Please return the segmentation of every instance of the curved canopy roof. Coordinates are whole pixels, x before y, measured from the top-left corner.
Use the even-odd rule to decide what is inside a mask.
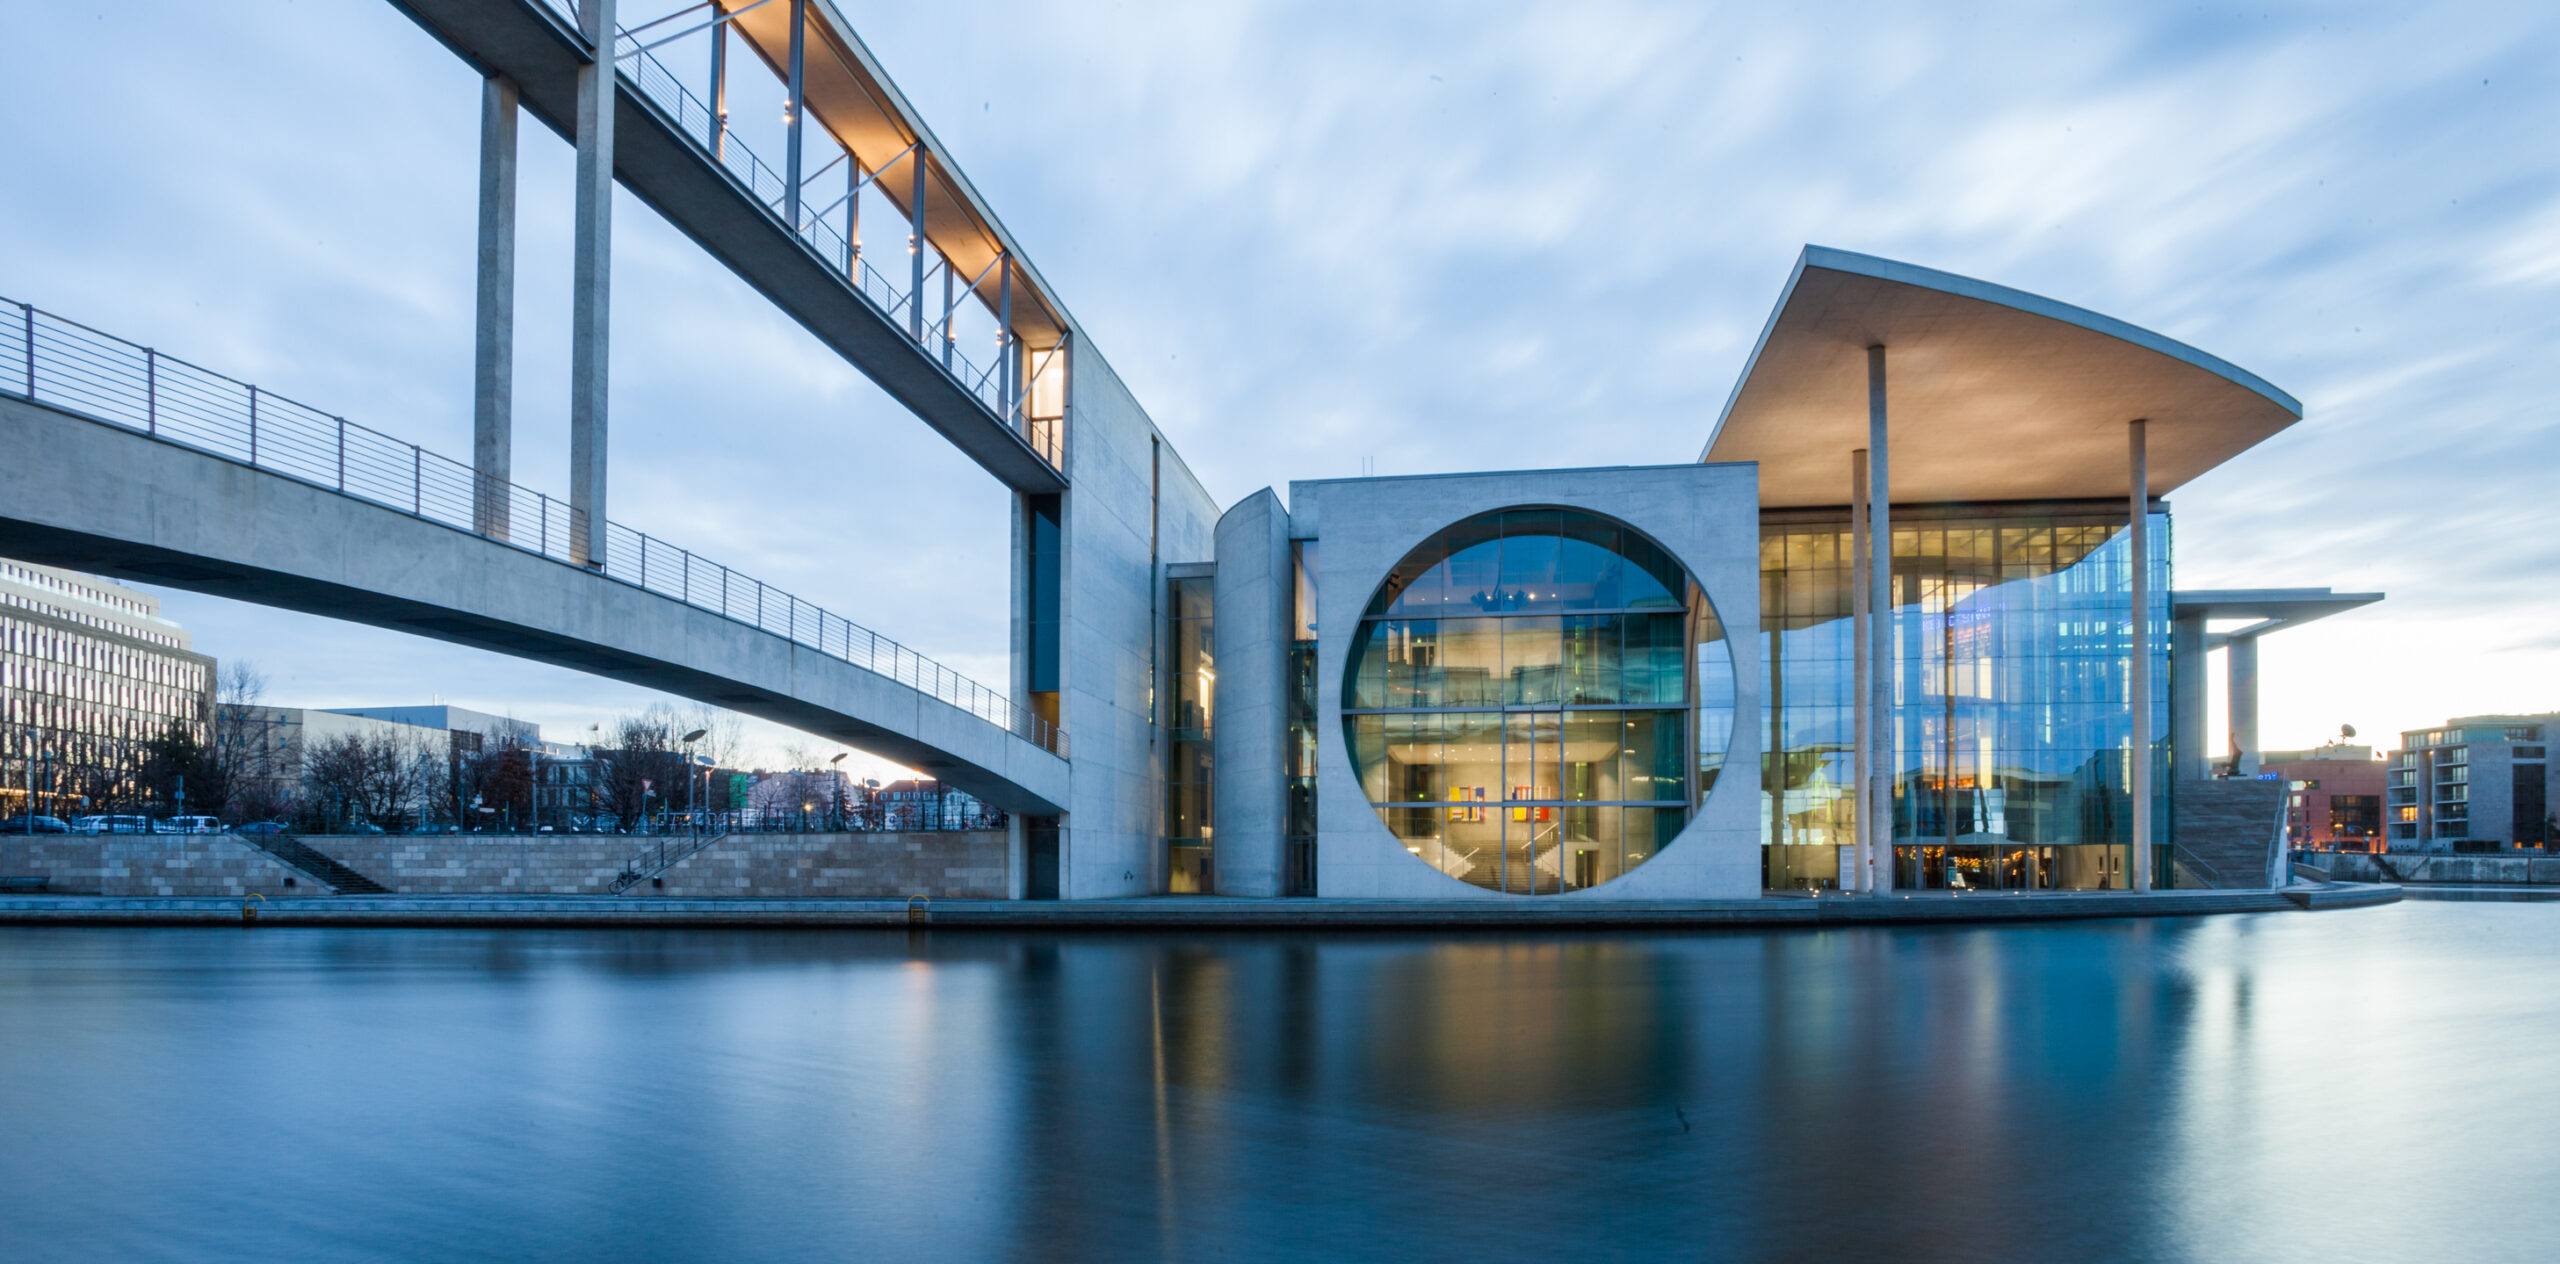
[[[1762,505],[1769,507],[1840,505],[1849,500],[1850,451],[1868,445],[1867,346],[1886,346],[1890,473],[1895,504],[2123,497],[2129,493],[2127,423],[2145,418],[2150,495],[2163,495],[2301,419],[2300,404],[2259,377],[2179,342],[2099,314],[2007,287],[1871,256],[1808,245],[1802,255],[1701,456],[1707,462],[1759,462]]]

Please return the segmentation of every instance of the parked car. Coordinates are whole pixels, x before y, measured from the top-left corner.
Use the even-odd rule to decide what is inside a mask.
[[[56,817],[38,814],[7,818],[5,822],[0,822],[0,833],[53,833],[66,834],[72,832],[72,824]]]
[[[169,816],[153,823],[153,831],[157,833],[174,834],[209,834],[221,832],[222,826],[218,818],[208,815]]]
[[[382,835],[387,833],[381,826],[367,822],[355,822],[345,826],[343,832],[350,835]]]
[[[282,821],[260,821],[245,823],[237,827],[234,832],[245,835],[275,835],[289,832],[289,827]]]
[[[153,832],[150,818],[141,815],[119,814],[82,816],[71,823],[73,832],[85,834],[143,834]]]

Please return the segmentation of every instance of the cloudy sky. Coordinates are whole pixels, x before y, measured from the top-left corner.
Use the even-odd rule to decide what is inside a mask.
[[[1802,244],[1816,242],[1974,275],[2104,311],[2234,360],[2301,398],[2308,420],[2175,496],[2180,586],[2317,585],[2388,591],[2390,601],[2268,642],[2264,742],[2310,746],[2346,722],[2374,735],[2470,712],[2560,709],[2560,438],[2552,402],[2560,331],[2560,11],[2518,3],[1959,6],[1663,3],[839,3],[1221,504],[1289,478],[1692,459]],[[0,17],[0,291],[387,431],[468,457],[477,78],[384,0],[48,1]],[[615,210],[613,516],[786,588],[986,679],[1003,679],[1005,498],[995,484],[627,195]],[[556,738],[653,699],[619,684],[386,632],[171,592],[166,604],[215,656],[257,660],[281,702],[327,706],[442,700],[542,721]],[[570,149],[528,122],[523,156],[517,403],[518,481],[565,489]],[[627,26],[680,0],[623,0]]]

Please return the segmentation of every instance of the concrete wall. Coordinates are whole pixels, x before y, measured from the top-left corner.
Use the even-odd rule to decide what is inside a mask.
[[[1163,858],[1159,824],[1163,794],[1153,687],[1161,659],[1160,565],[1211,560],[1216,505],[1158,431],[1123,382],[1081,333],[1072,372],[1067,452],[1071,489],[1064,498],[1061,709],[1074,765],[1070,810],[1062,825],[1059,884],[1062,899],[1143,895],[1161,889]]]
[[[1366,605],[1393,565],[1431,534],[1473,514],[1525,505],[1578,508],[1629,524],[1669,550],[1704,589],[1726,627],[1736,680],[1736,722],[1722,777],[1677,841],[1620,879],[1555,899],[1748,898],[1760,890],[1759,817],[1759,526],[1756,466],[1721,464],[1523,472],[1292,483],[1290,498],[1294,533],[1317,540],[1318,704],[1318,890],[1324,897],[1507,898],[1448,876],[1404,850],[1367,803],[1342,738],[1341,692],[1350,644]]]
[[[2560,857],[2531,854],[2501,855],[2432,855],[2394,853],[2378,856],[2366,853],[2293,853],[2296,862],[2328,873],[2333,880],[2360,882],[2560,885]]]
[[[1222,517],[1216,528],[1217,566],[1214,607],[1217,683],[1212,733],[1214,888],[1220,895],[1275,896],[1281,894],[1286,830],[1285,752],[1290,603],[1293,587],[1287,510],[1268,488],[1242,500]]]
[[[223,835],[41,835],[0,837],[0,876],[50,878],[49,893],[139,897],[229,897],[261,894],[271,898],[324,894],[328,890],[248,843]]]
[[[1006,835],[1004,830],[811,834],[734,834],[668,867],[662,888],[643,882],[630,895],[900,897],[917,893],[943,897],[1002,898],[1006,893]],[[400,894],[609,894],[614,879],[662,840],[647,836],[556,835],[309,836],[302,842]],[[669,835],[663,839],[670,854],[692,840]]]

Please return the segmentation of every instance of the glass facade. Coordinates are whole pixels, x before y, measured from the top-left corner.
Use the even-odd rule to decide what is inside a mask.
[[[1345,736],[1368,801],[1409,852],[1453,877],[1487,889],[1516,894],[1555,894],[1595,886],[1640,864],[1674,839],[1712,783],[1730,741],[1734,697],[1730,654],[1721,625],[1703,595],[1668,554],[1633,530],[1593,515],[1557,509],[1515,509],[1468,519],[1423,542],[1389,574],[1353,638],[1343,691]]]
[[[2075,506],[1894,507],[1891,538],[1893,710],[1889,731],[1896,885],[1907,888],[2092,889],[2125,887],[2131,833],[2129,747],[2130,552],[2123,509]],[[1851,842],[1855,815],[1851,552],[1847,510],[1764,512],[1762,530],[1763,794],[1764,879],[1771,890],[1836,886],[1840,849]],[[2149,587],[2155,874],[2166,882],[2169,827],[2169,537],[2167,516],[2152,514]]]
[[[1292,541],[1293,594],[1286,711],[1287,783],[1285,854],[1281,893],[1285,896],[1314,897],[1317,893],[1317,662],[1316,581],[1319,551],[1316,540]]]
[[[1200,577],[1170,580],[1171,646],[1165,817],[1168,874],[1167,889],[1174,893],[1207,893],[1214,890],[1212,822],[1212,733],[1215,699],[1213,580]]]

